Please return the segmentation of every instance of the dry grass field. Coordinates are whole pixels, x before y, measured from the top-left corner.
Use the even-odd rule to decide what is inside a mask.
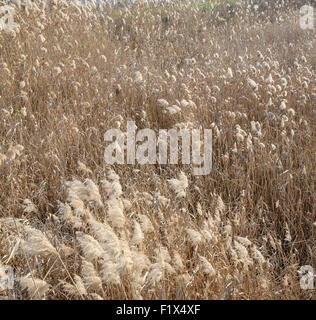
[[[301,1],[285,1],[283,6],[267,1],[256,8],[243,1],[223,1],[218,6],[175,0],[168,4],[138,2],[126,5],[77,6],[68,1],[51,1],[35,0],[26,6],[13,0],[15,31],[0,30],[0,271],[0,299],[227,299],[315,299],[315,289],[303,290],[300,286],[300,267],[306,265],[316,267],[315,167],[316,31],[300,29],[298,10]],[[107,164],[104,160],[105,147],[104,134],[109,128],[118,128],[125,133],[128,120],[133,120],[139,129],[203,128],[213,129],[213,167],[210,175],[192,175],[192,164],[149,165]],[[9,267],[14,271],[14,285],[9,288],[1,278]]]

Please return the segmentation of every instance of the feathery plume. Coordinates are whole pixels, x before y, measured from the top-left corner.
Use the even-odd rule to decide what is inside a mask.
[[[181,171],[178,177],[178,179],[169,179],[167,180],[172,190],[176,193],[176,197],[185,197],[186,195],[186,189],[188,186],[188,180],[185,174]]]
[[[21,245],[21,249],[25,251],[28,254],[32,256],[43,255],[43,256],[50,255],[58,255],[58,253],[51,243],[49,241],[45,235],[39,230],[28,226],[24,226],[24,230],[22,231],[26,232],[26,241],[22,242]]]
[[[104,250],[103,249],[97,240],[96,240],[91,236],[79,231],[76,232],[76,237],[79,243],[82,250],[84,256],[88,261],[93,262],[99,258],[101,258],[103,254]]]
[[[131,243],[134,245],[141,245],[144,239],[144,235],[141,228],[139,223],[136,221],[134,221],[134,230],[132,240],[131,238]]]
[[[81,274],[85,287],[88,291],[92,290],[95,291],[99,291],[102,287],[102,281],[100,277],[98,275],[92,263],[84,259],[82,259],[82,269]]]
[[[50,285],[45,281],[32,277],[31,277],[26,276],[19,279],[19,282],[21,286],[22,290],[26,290],[30,298],[38,300],[41,299],[45,298],[45,296],[49,290],[50,289]]]
[[[212,265],[205,257],[201,256],[199,256],[200,263],[200,267],[203,273],[210,276],[215,276],[216,274],[216,273]]]
[[[186,228],[186,230],[185,230],[188,236],[188,241],[194,246],[198,246],[201,242],[202,244],[203,239],[201,234],[197,231],[190,228]]]

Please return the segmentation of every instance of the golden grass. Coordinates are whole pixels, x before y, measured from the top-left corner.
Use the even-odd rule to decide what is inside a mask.
[[[34,1],[32,8],[15,5],[15,22],[19,24],[19,31],[11,33],[0,31],[0,184],[0,265],[13,267],[15,275],[14,289],[0,288],[0,298],[13,299],[315,299],[315,290],[301,290],[298,269],[305,264],[315,267],[315,122],[315,30],[303,30],[299,28],[297,11],[289,6],[281,8],[273,15],[246,9],[243,2],[221,9],[214,15],[202,8],[196,8],[182,1],[150,12],[140,1],[117,14],[117,8],[75,7],[68,2],[52,1],[52,7],[43,7],[44,1]],[[181,123],[190,127],[213,128],[213,170],[209,176],[193,176],[191,165],[107,165],[104,161],[104,134],[107,129],[116,127],[125,132],[127,120],[135,120],[138,128],[169,129]],[[171,183],[180,176],[189,183],[179,198]],[[165,99],[175,112],[166,111],[158,99]]]

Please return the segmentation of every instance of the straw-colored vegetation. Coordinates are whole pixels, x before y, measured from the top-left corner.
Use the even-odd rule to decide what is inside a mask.
[[[301,30],[298,21],[298,8],[288,4],[296,1],[284,1],[284,6],[275,5],[279,1],[264,1],[257,7],[247,5],[247,1],[226,1],[225,5],[204,5],[181,1],[151,6],[141,3],[123,6],[75,6],[69,1],[37,1],[25,6],[13,1],[15,11],[14,22],[19,26],[15,32],[0,31],[0,266],[13,268],[15,276],[14,287],[8,289],[0,278],[0,298],[13,299],[315,299],[315,290],[301,290],[299,268],[304,265],[316,266],[315,223],[315,109],[316,93],[315,30]],[[111,128],[119,128],[125,132],[127,120],[135,120],[138,129],[207,128],[213,131],[213,169],[209,176],[193,176],[191,165],[172,165],[108,165],[104,160],[104,132]]]

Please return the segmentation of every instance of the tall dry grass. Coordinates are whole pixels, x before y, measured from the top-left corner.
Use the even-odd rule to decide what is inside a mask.
[[[15,22],[20,26],[16,32],[0,31],[0,184],[0,265],[13,267],[15,275],[14,289],[0,288],[0,297],[6,299],[314,299],[316,290],[301,290],[298,271],[303,264],[315,267],[315,85],[315,30],[303,30],[299,28],[297,8],[287,5],[269,11],[269,6],[256,11],[241,1],[212,10],[182,1],[150,7],[141,2],[119,8],[106,5],[97,10],[92,6],[76,6],[67,1],[54,1],[45,6],[46,1],[34,1],[27,8],[15,0]],[[134,120],[138,128],[167,129],[175,127],[213,128],[213,170],[209,176],[193,176],[191,165],[107,165],[104,160],[104,132],[113,127],[126,131],[127,120]]]

